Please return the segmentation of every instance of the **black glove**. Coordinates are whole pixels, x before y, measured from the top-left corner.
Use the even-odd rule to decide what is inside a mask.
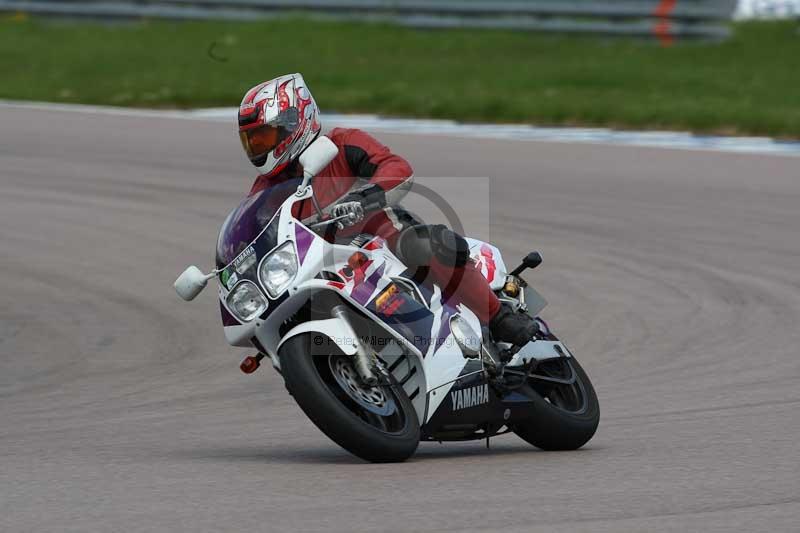
[[[373,209],[375,206],[382,209],[386,204],[385,190],[377,184],[370,184],[353,191],[347,194],[339,203],[359,202],[363,207]]]

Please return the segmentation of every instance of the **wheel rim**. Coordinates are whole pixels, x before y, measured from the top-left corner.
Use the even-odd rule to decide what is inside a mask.
[[[536,369],[535,373],[530,376],[530,384],[546,401],[558,409],[575,415],[584,413],[588,407],[588,397],[584,386],[578,374],[575,370],[569,358],[559,358],[541,363]]]
[[[389,385],[366,386],[362,383],[349,357],[338,354],[325,357],[315,357],[317,369],[330,391],[345,407],[364,422],[378,430],[387,433],[401,433],[405,429],[407,422],[406,418],[395,397],[395,393]]]
[[[362,407],[381,416],[390,415],[395,408],[394,402],[386,395],[380,386],[367,386],[363,384],[350,360],[341,356],[330,356],[328,360],[333,377],[347,395]]]

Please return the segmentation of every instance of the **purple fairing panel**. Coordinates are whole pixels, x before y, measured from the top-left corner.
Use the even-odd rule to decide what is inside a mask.
[[[216,262],[217,268],[223,268],[236,258],[258,236],[289,197],[296,192],[298,185],[302,182],[302,178],[293,178],[270,186],[244,199],[228,216],[221,227],[216,248]]]
[[[430,337],[434,319],[433,314],[426,306],[420,303],[412,297],[402,292],[397,292],[387,299],[382,298],[393,284],[390,284],[365,305],[366,309],[374,314],[388,326],[399,334],[419,350],[421,354],[425,355],[433,342],[437,342],[437,348],[442,344]],[[362,283],[367,284],[369,279]],[[375,285],[371,285],[372,291]],[[447,327],[449,335],[449,323]]]
[[[373,294],[384,271],[385,265],[381,264],[372,274],[363,281],[355,286],[352,291],[351,296],[356,302],[363,306],[369,301],[369,297]]]
[[[226,308],[220,300],[220,309],[222,322],[224,327],[242,325]]]
[[[295,224],[295,239],[299,263],[303,264],[305,258],[315,238],[312,233],[300,224]]]

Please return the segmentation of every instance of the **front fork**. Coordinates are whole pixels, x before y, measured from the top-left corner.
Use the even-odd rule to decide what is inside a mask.
[[[356,352],[354,357],[356,370],[364,384],[368,386],[373,386],[377,384],[378,380],[372,369],[372,364],[373,360],[367,348],[358,336],[349,319],[348,311],[346,305],[337,305],[332,308],[331,312],[332,316],[341,320],[343,324],[344,332],[348,339],[352,339]]]

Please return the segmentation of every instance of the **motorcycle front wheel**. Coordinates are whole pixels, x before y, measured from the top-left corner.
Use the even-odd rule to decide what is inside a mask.
[[[534,413],[531,418],[514,426],[513,431],[524,440],[543,450],[576,450],[589,441],[595,433],[599,423],[600,412],[598,399],[589,378],[575,358],[569,357],[544,362],[537,367],[535,374],[528,379],[528,396],[532,399]]]
[[[281,371],[288,389],[301,409],[322,432],[343,448],[359,458],[376,463],[404,461],[414,454],[420,439],[420,428],[415,409],[402,388],[396,383],[369,387],[362,383],[353,365],[352,359],[316,333],[297,335],[289,340],[279,350]]]

